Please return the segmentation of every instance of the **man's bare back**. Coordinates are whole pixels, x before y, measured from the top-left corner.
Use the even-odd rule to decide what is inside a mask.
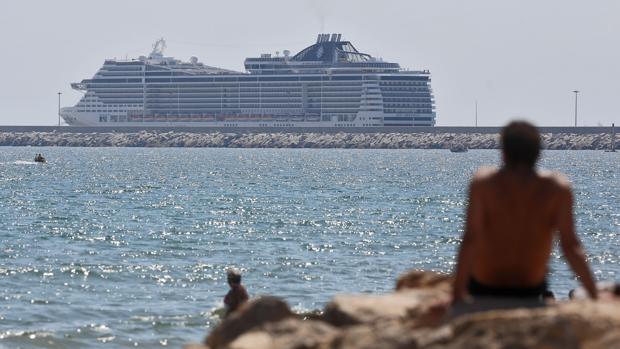
[[[552,249],[553,234],[559,227],[561,217],[568,215],[572,204],[570,188],[567,181],[558,174],[533,172],[517,173],[505,170],[482,169],[477,172],[471,185],[470,200],[471,224],[475,226],[478,240],[474,252],[476,256],[472,266],[472,277],[482,283],[499,287],[535,287],[544,281],[547,270],[546,266]]]
[[[574,227],[573,214],[573,197],[569,182],[562,175],[536,171],[535,166],[540,150],[540,135],[534,126],[526,122],[513,122],[503,129],[501,139],[504,165],[500,170],[486,168],[478,171],[473,178],[470,189],[465,230],[458,257],[454,288],[454,301],[460,301],[474,291],[480,295],[518,296],[533,297],[542,294],[546,287],[545,279],[555,233],[558,231],[563,254],[572,268],[592,297],[596,297],[594,282]]]

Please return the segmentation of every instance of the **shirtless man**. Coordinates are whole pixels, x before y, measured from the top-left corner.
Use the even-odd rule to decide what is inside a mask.
[[[234,270],[229,270],[227,273],[227,280],[230,287],[230,291],[226,295],[224,299],[224,303],[226,308],[226,312],[225,317],[229,316],[233,312],[236,310],[249,299],[248,293],[243,285],[241,285],[241,274]]]
[[[573,219],[573,195],[568,180],[559,174],[538,172],[535,168],[541,145],[540,135],[535,127],[525,122],[512,122],[503,129],[501,136],[502,153],[504,165],[499,169],[479,169],[471,182],[465,230],[458,257],[453,296],[454,303],[465,300],[468,296],[481,297],[539,298],[547,287],[545,278],[555,232],[558,231],[563,254],[591,297],[596,299],[597,295],[592,276],[579,240],[576,235]]]

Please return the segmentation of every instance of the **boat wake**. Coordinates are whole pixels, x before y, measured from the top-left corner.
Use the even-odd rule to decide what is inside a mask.
[[[0,163],[0,164],[5,165],[36,165],[37,163],[33,161],[28,161],[19,160],[12,162]]]

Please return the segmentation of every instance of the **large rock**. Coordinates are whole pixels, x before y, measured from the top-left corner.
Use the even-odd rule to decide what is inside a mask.
[[[271,322],[275,322],[296,316],[289,308],[285,302],[275,297],[262,297],[245,304],[239,309],[233,313],[214,329],[206,339],[206,344],[213,349],[222,348],[236,339],[240,335]]]
[[[423,348],[428,342],[436,343],[437,341],[450,335],[451,333],[447,327],[437,329],[421,329],[411,326],[410,323],[399,321],[386,321],[384,322],[378,322],[371,325],[355,326],[344,329],[340,336],[333,341],[330,349],[412,349]]]
[[[537,309],[519,309],[487,312],[464,316],[437,328],[421,328],[412,327],[409,322],[397,321],[376,322],[372,324],[345,328],[332,343],[331,349],[459,349],[463,348],[476,349],[610,349],[620,349],[620,302],[616,301],[598,302],[569,303]]]
[[[377,295],[348,295],[336,296],[326,307],[322,319],[331,324],[338,327],[374,323],[381,321],[389,321],[396,320],[400,321],[413,320],[417,322],[417,326],[431,326],[438,321],[432,317],[433,305],[448,299],[449,292],[438,289],[420,289],[418,290],[403,291],[391,294]]]
[[[397,279],[396,290],[398,291],[408,289],[431,288],[439,287],[449,289],[452,285],[453,279],[451,275],[425,271],[421,270],[412,270],[402,275]]]
[[[472,348],[503,348],[586,349],[615,349],[620,348],[620,301],[608,301],[606,302],[571,302],[545,308],[528,310],[522,309],[486,312],[460,317],[449,325],[452,332],[451,336],[446,336],[424,347],[429,349]]]
[[[274,323],[269,323],[261,327],[260,330],[255,330],[244,334],[228,345],[228,349],[316,349],[328,347],[330,344],[339,333],[335,328],[323,322],[317,321],[307,321],[292,318]]]
[[[471,348],[524,349],[620,349],[620,300],[567,302],[552,306],[527,309],[495,310],[461,315],[449,321],[447,317],[438,320],[433,305],[445,303],[449,298],[449,287],[442,286],[449,282],[441,276],[436,278],[430,274],[411,272],[401,279],[407,284],[418,288],[405,288],[392,294],[370,295],[338,296],[328,305],[319,320],[302,320],[293,314],[283,301],[270,297],[251,302],[227,319],[210,334],[206,341],[209,348],[250,349],[417,349]],[[506,300],[500,300],[501,305],[507,304]],[[472,306],[482,307],[483,302]]]

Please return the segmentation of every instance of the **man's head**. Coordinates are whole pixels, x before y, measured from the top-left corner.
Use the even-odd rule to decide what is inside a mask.
[[[535,165],[540,153],[541,143],[541,138],[537,128],[525,121],[513,121],[506,126],[502,131],[501,136],[501,144],[504,161],[506,165],[511,166],[519,165],[533,168]]]
[[[233,285],[237,285],[241,283],[241,276],[240,272],[235,269],[229,269],[227,272],[227,280],[229,284]]]

